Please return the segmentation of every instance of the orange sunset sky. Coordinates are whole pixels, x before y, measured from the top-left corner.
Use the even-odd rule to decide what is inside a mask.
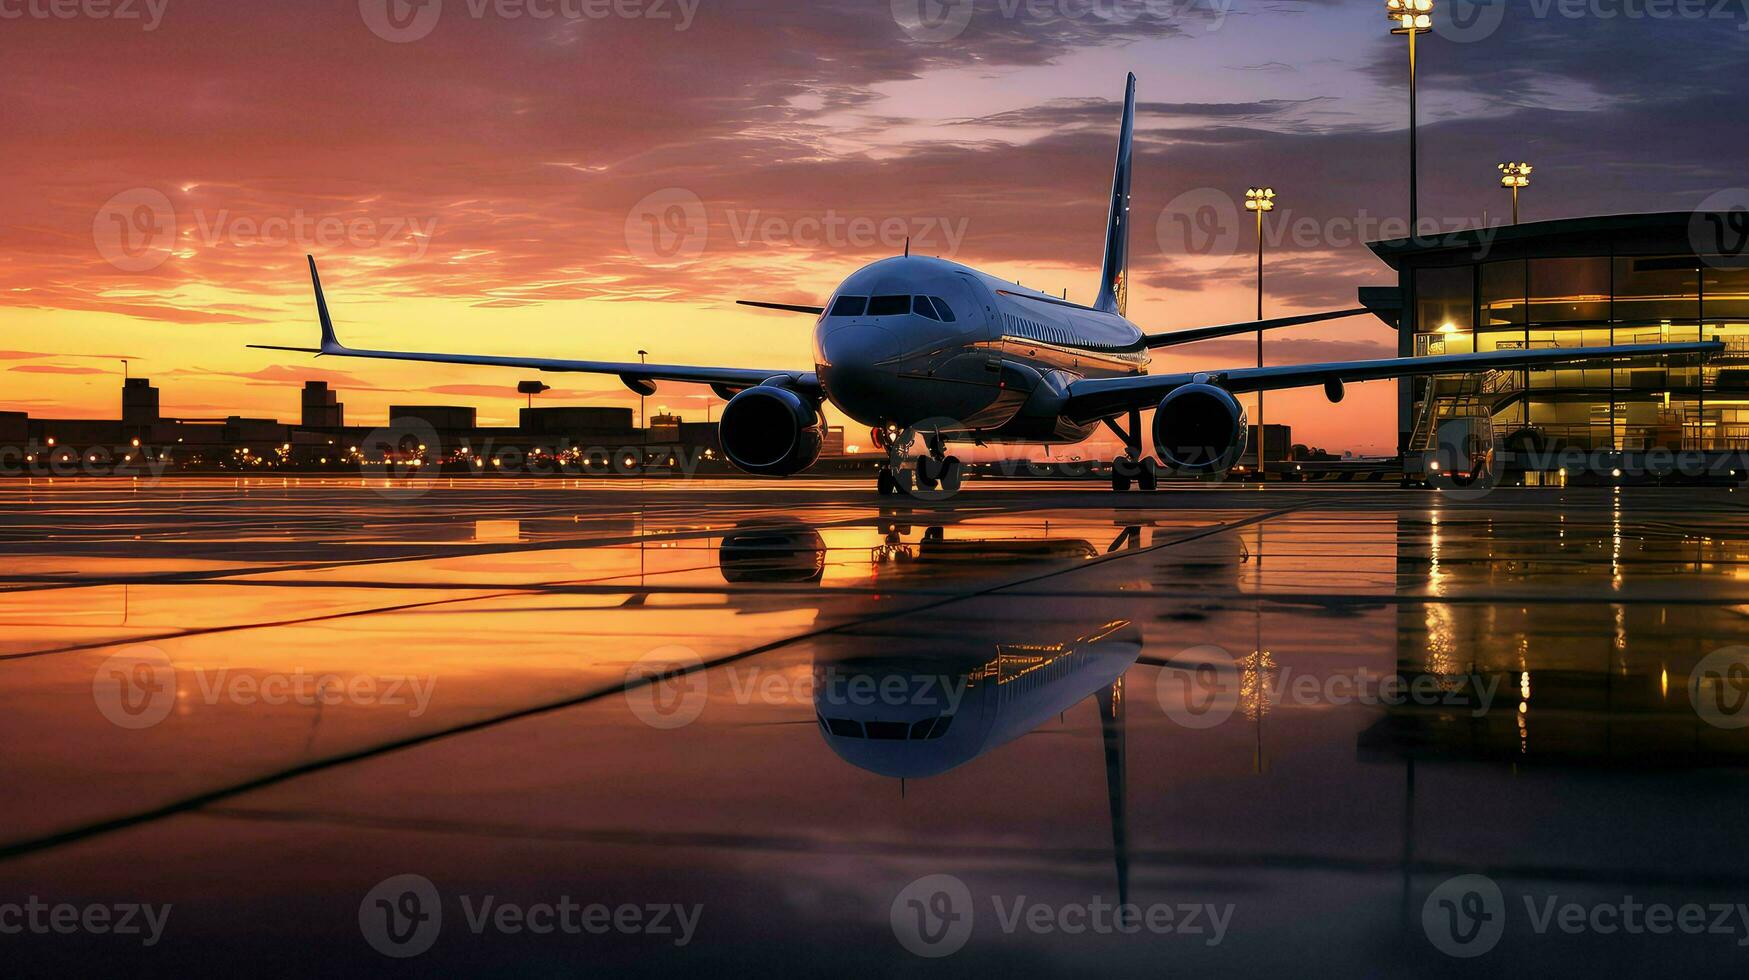
[[[737,297],[815,304],[858,265],[912,246],[1085,302],[1094,291],[1124,71],[1140,75],[1131,317],[1150,331],[1251,318],[1253,229],[1231,206],[1250,183],[1271,183],[1282,196],[1270,233],[1268,315],[1355,306],[1355,287],[1395,282],[1365,247],[1406,210],[1406,56],[1374,0],[1037,0],[685,0],[153,0],[66,3],[0,1],[6,108],[0,409],[63,417],[117,417],[120,358],[161,387],[166,415],[296,417],[298,385],[323,378],[340,390],[350,424],[380,423],[390,402],[475,405],[486,424],[514,421],[524,371],[330,360],[246,349],[245,343],[313,345],[317,332],[302,256],[316,253],[343,340],[361,346],[632,360],[810,368],[810,318],[734,307]],[[1749,39],[1736,22],[1544,17],[1516,4],[1486,37],[1437,32],[1423,43],[1423,216],[1445,228],[1502,221],[1508,202],[1493,164],[1522,157],[1538,163],[1526,218],[1688,208],[1745,178],[1741,127],[1719,131]],[[1270,395],[1269,421],[1291,421],[1297,443],[1388,453],[1395,443],[1394,383],[1370,383],[1333,407],[1316,392]],[[1388,355],[1394,333],[1370,318],[1274,333],[1271,363]],[[547,375],[546,403],[636,404],[614,379]],[[1156,371],[1249,363],[1251,340],[1206,343],[1157,359]],[[650,402],[702,419],[707,389],[668,385]]]

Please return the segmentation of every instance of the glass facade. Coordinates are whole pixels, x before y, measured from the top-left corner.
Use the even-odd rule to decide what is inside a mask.
[[[1451,418],[1485,418],[1508,445],[1595,450],[1749,450],[1749,268],[1718,268],[1693,254],[1535,257],[1416,268],[1405,273],[1413,294],[1413,352],[1418,355],[1686,341],[1716,338],[1728,344],[1726,353],[1707,362],[1656,359],[1436,377],[1412,382],[1409,452],[1431,449],[1439,423]]]

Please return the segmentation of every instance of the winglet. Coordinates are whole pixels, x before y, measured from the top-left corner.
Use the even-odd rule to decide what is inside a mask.
[[[338,352],[345,350],[344,346],[338,341],[325,299],[313,255],[307,255],[322,334],[321,349],[323,353]]]

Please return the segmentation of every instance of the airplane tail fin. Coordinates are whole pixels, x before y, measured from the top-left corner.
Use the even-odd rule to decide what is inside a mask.
[[[1094,305],[1099,310],[1124,315],[1127,305],[1129,242],[1129,211],[1134,127],[1136,76],[1131,72],[1128,76],[1108,221],[1100,291]]]

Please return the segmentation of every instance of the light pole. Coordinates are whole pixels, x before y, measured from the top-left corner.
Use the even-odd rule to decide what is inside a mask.
[[[1530,185],[1530,175],[1534,167],[1526,162],[1499,163],[1498,168],[1502,173],[1502,186],[1512,190],[1512,224],[1519,224],[1519,200],[1520,190]]]
[[[1268,187],[1252,187],[1247,190],[1245,207],[1255,215],[1257,236],[1257,291],[1256,320],[1262,321],[1264,314],[1264,215],[1275,208],[1276,191]],[[1264,393],[1259,389],[1257,396],[1258,445],[1257,449],[1258,473],[1261,478],[1266,471],[1265,450],[1267,440],[1264,425]],[[1263,351],[1264,332],[1260,325],[1257,334],[1257,365],[1259,369],[1264,368]]]
[[[1390,33],[1408,36],[1409,65],[1410,135],[1410,237],[1415,239],[1419,235],[1418,212],[1417,78],[1417,36],[1431,31],[1431,14],[1434,4],[1433,0],[1386,0],[1387,14],[1395,25]]]

